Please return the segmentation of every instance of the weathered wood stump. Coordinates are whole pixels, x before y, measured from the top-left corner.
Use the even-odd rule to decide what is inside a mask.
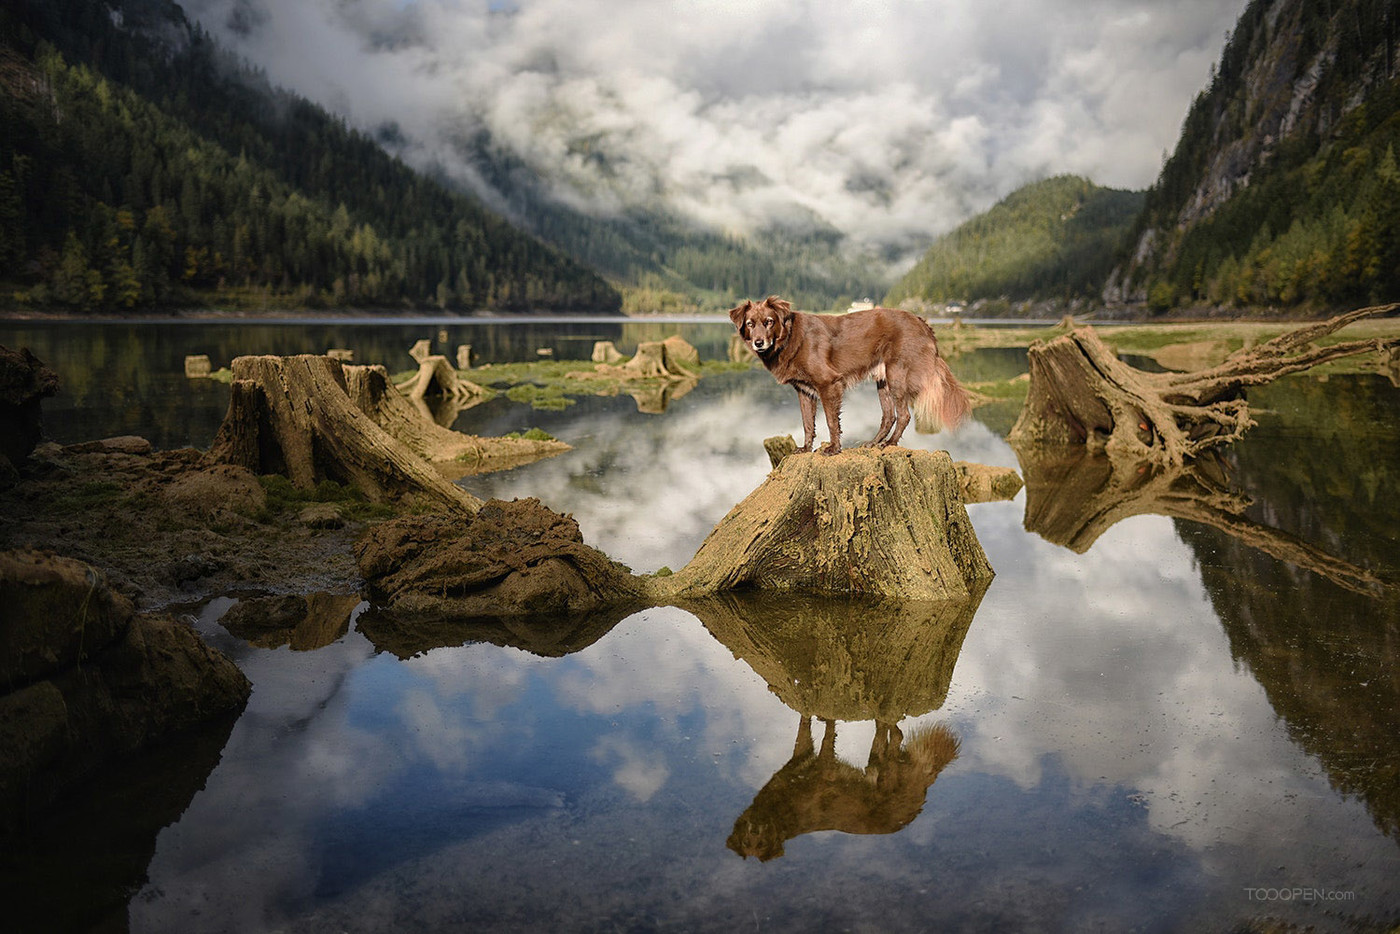
[[[391,386],[384,366],[345,366],[347,392],[355,406],[368,415],[376,424],[419,456],[434,464],[440,473],[450,479],[522,465],[571,450],[571,445],[555,440],[533,440],[521,438],[483,438],[464,434],[444,427],[422,414],[419,408]]]
[[[824,594],[861,594],[909,599],[965,599],[995,575],[978,541],[961,498],[959,477],[947,452],[859,448],[833,456],[802,454],[790,456],[720,522],[685,568],[655,584],[662,593],[683,598],[740,589],[803,591]]]
[[[1119,360],[1091,327],[1082,327],[1047,342],[1034,343],[1029,350],[1030,388],[1025,406],[1009,437],[1015,443],[1082,444],[1118,457],[1164,465],[1178,465],[1208,449],[1234,441],[1254,425],[1243,390],[1341,357],[1400,346],[1398,340],[1364,340],[1316,348],[1311,343],[1358,319],[1395,310],[1400,303],[1357,310],[1286,334],[1261,345],[1236,352],[1218,366],[1191,373],[1146,373]]]
[[[304,355],[288,357],[247,356],[234,359],[229,409],[207,457],[212,463],[237,464],[259,474],[282,474],[303,490],[327,479],[358,489],[374,502],[422,497],[451,508],[475,513],[481,502],[442,477],[420,456],[382,428],[350,399],[343,365],[325,356]]]
[[[422,400],[429,396],[444,396],[450,398],[465,398],[487,395],[487,391],[474,383],[461,379],[444,356],[434,355],[421,359],[418,373],[398,385],[398,390],[405,392],[411,400]]]
[[[627,358],[617,349],[613,341],[595,341],[591,356],[592,362],[614,365],[623,361]]]

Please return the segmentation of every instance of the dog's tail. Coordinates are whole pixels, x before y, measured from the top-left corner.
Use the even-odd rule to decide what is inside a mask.
[[[955,428],[971,411],[971,402],[967,392],[957,380],[943,357],[935,350],[930,363],[925,364],[922,382],[912,403],[916,430],[923,433],[935,433],[945,428]]]

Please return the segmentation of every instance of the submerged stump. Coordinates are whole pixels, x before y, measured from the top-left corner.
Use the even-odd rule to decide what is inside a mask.
[[[801,591],[822,594],[862,594],[910,599],[965,599],[995,576],[967,516],[960,490],[960,479],[947,452],[859,448],[836,455],[800,454],[787,457],[753,493],[735,507],[709,535],[692,561],[674,576],[656,580],[661,596],[689,597],[740,589]]]
[[[1237,351],[1216,367],[1189,373],[1147,373],[1122,362],[1091,327],[1082,327],[1047,342],[1038,342],[1029,349],[1030,388],[1025,406],[1009,437],[1013,443],[1084,444],[1091,450],[1161,465],[1179,465],[1211,448],[1234,441],[1254,425],[1243,394],[1245,389],[1345,356],[1374,351],[1384,353],[1400,345],[1397,340],[1361,340],[1317,348],[1311,343],[1358,319],[1394,311],[1400,303],[1362,309],[1284,334],[1262,345]]]

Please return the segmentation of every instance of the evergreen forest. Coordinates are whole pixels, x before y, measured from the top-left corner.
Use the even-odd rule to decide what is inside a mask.
[[[168,0],[128,0],[114,12],[100,0],[21,0],[0,10],[0,294],[20,305],[114,312],[188,304],[300,308],[352,306],[381,309],[617,311],[621,295],[600,276],[486,210],[477,200],[409,169],[371,139],[303,99],[270,86],[263,75],[228,56]]]
[[[1114,262],[1119,246],[1143,205],[1143,193],[1104,188],[1077,176],[1058,176],[1023,186],[989,209],[939,239],[909,273],[894,286],[885,299],[887,304],[909,303],[911,299],[937,303],[996,297],[1016,301],[1036,299],[1071,299],[1097,296]]]
[[[1400,175],[1396,162],[1400,141],[1400,74],[1395,65],[1400,39],[1400,0],[1252,0],[1229,38],[1219,65],[1186,116],[1178,146],[1165,164],[1130,238],[1136,244],[1145,236],[1158,240],[1153,260],[1134,272],[1137,287],[1154,310],[1197,304],[1254,308],[1271,306],[1322,309],[1400,298]],[[1202,217],[1193,216],[1193,201],[1235,153],[1258,152],[1233,195]]]

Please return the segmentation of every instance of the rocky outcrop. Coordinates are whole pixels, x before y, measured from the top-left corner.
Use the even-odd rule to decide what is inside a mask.
[[[643,586],[625,568],[584,543],[576,520],[547,509],[535,498],[511,501],[489,500],[476,515],[436,514],[395,519],[372,528],[355,545],[355,556],[372,602],[398,612],[462,619],[547,615],[576,616],[640,598]]]
[[[229,659],[205,645],[191,627],[168,616],[136,615],[129,599],[112,591],[100,573],[82,562],[36,551],[0,552],[0,747],[0,830],[10,829],[50,803],[66,789],[96,773],[109,762],[241,708],[250,694],[249,682]]]

